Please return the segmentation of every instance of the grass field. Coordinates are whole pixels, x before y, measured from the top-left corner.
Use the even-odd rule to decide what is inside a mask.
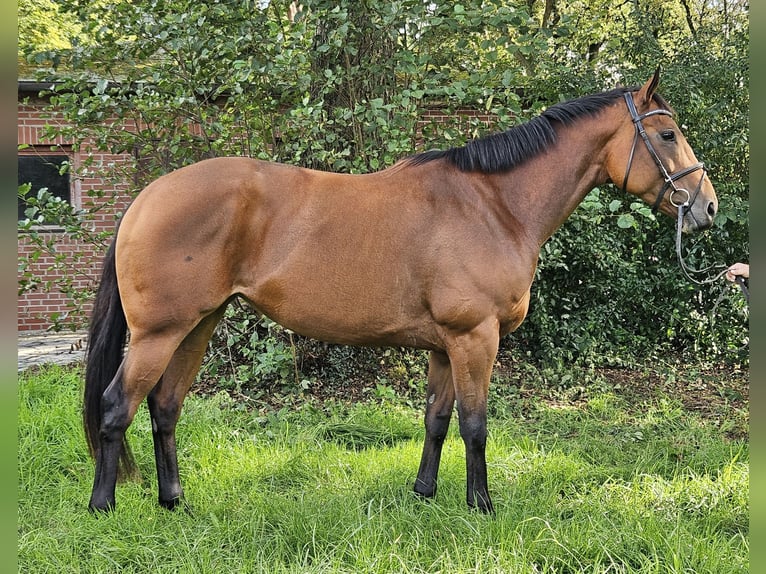
[[[118,484],[116,512],[95,518],[86,511],[93,472],[80,425],[81,372],[54,367],[20,375],[18,421],[18,569],[26,573],[114,573],[365,572],[646,573],[723,573],[749,571],[747,401],[728,404],[723,381],[708,380],[722,407],[697,410],[684,407],[681,398],[657,391],[629,399],[603,385],[572,403],[494,391],[488,450],[489,479],[498,515],[490,518],[466,509],[464,453],[455,423],[445,448],[437,498],[427,503],[410,494],[420,456],[423,414],[402,401],[387,400],[360,404],[309,401],[299,408],[255,411],[244,409],[225,394],[189,397],[178,430],[179,458],[189,511],[168,512],[157,505],[151,433],[146,409],[142,408],[129,433],[144,481]]]

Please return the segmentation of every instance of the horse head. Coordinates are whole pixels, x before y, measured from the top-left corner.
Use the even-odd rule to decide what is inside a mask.
[[[674,217],[683,217],[683,232],[700,231],[711,227],[717,211],[718,201],[712,184],[707,176],[704,164],[698,161],[688,142],[673,118],[674,114],[663,98],[655,93],[659,82],[659,70],[638,90],[625,92],[624,99],[629,122],[624,123],[610,141],[612,148],[606,168],[613,182],[622,182],[622,189],[637,196],[652,206],[653,212],[660,211]]]

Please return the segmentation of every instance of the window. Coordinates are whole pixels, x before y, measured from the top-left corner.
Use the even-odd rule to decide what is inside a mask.
[[[64,167],[69,161],[69,157],[65,152],[37,151],[33,150],[18,155],[18,185],[31,184],[30,194],[35,197],[39,189],[47,188],[49,192],[67,202],[71,202],[71,193],[69,169]],[[28,219],[24,211],[28,208],[26,202],[18,198],[18,220]]]

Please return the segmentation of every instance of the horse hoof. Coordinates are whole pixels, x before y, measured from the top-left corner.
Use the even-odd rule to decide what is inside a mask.
[[[114,510],[115,506],[113,502],[106,501],[105,503],[89,503],[88,509],[90,513],[96,516],[103,514],[109,514]]]
[[[164,508],[171,511],[180,510],[185,512],[191,514],[191,509],[189,505],[183,496],[179,496],[181,497],[176,497],[169,500],[164,500],[160,499],[159,504]]]
[[[491,499],[479,496],[475,501],[469,500],[468,505],[471,510],[475,510],[487,515],[494,516],[496,515],[495,509]]]

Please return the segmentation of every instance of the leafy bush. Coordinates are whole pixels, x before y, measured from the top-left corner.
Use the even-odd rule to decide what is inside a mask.
[[[693,362],[708,361],[748,362],[748,305],[737,288],[722,279],[708,286],[699,287],[692,284],[683,276],[675,261],[673,223],[665,218],[655,220],[643,203],[608,200],[605,190],[595,189],[542,250],[528,318],[505,345],[517,344],[539,361],[555,364],[562,361],[624,365],[661,357],[682,357]]]
[[[748,260],[748,30],[746,9],[724,11],[711,8],[692,26],[675,7],[659,22],[637,2],[624,8],[592,7],[583,13],[579,3],[555,2],[545,12],[539,3],[468,0],[461,2],[310,0],[291,22],[285,2],[198,3],[187,0],[157,0],[139,5],[71,0],[60,5],[79,19],[88,38],[69,49],[29,53],[30,63],[50,66],[40,78],[57,83],[50,102],[70,127],[49,128],[85,151],[135,152],[139,160],[128,166],[131,178],[109,174],[113,179],[136,182],[134,192],[157,175],[209,156],[236,154],[343,172],[366,172],[383,168],[421,148],[448,147],[531,118],[546,105],[616,85],[642,83],[660,62],[665,70],[661,92],[674,104],[693,148],[708,165],[721,202],[719,219],[692,263]],[[542,363],[583,362],[630,363],[678,353],[692,360],[747,362],[747,307],[737,293],[721,284],[698,289],[679,274],[673,250],[674,222],[649,216],[646,207],[604,188],[595,190],[543,248],[529,316],[518,332],[503,341],[503,348],[518,348]],[[253,378],[298,388],[318,377],[354,380],[381,369],[379,351],[339,348],[303,339],[234,308],[219,326],[202,373],[236,389]],[[377,374],[382,395],[391,384],[407,384],[424,371],[421,353],[395,350],[384,356],[388,371]],[[68,219],[73,215],[39,195],[30,219],[57,210]],[[436,123],[421,119],[436,105],[451,119]],[[456,113],[465,107],[485,112],[491,123]],[[74,234],[83,223],[74,219],[66,231]]]

